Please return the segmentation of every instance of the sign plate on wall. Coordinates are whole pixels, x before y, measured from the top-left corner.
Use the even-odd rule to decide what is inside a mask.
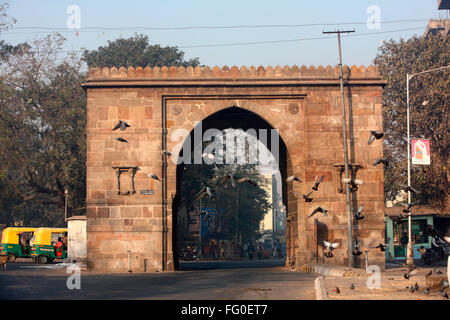
[[[141,190],[141,195],[154,195],[155,193],[155,191],[153,190]]]

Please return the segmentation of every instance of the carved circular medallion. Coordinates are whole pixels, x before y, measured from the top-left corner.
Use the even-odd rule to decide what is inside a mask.
[[[295,114],[298,113],[299,109],[299,108],[298,104],[295,104],[293,103],[289,105],[288,108],[288,109],[291,114]]]
[[[182,111],[182,109],[180,105],[172,105],[170,110],[172,114],[177,115],[179,115]]]

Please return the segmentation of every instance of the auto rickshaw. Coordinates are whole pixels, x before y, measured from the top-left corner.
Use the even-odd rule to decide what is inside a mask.
[[[39,228],[35,231],[34,236],[31,241],[31,256],[38,262],[44,264],[52,261],[55,259],[63,259],[67,257],[67,244],[66,242],[68,230],[67,228],[49,228]]]
[[[16,258],[21,257],[27,258],[31,257],[30,241],[34,233],[37,228],[18,227],[8,227],[3,230],[2,235],[2,240],[0,246],[0,255],[8,256],[8,262],[15,262]]]

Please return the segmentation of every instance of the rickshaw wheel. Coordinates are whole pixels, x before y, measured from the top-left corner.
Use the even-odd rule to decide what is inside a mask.
[[[9,255],[8,253],[8,262],[14,263],[17,257],[16,256],[14,253],[10,253]]]
[[[46,264],[48,261],[48,257],[44,255],[40,255],[38,258],[39,263],[44,264]]]

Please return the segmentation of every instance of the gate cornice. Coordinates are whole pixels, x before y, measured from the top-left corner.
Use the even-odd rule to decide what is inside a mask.
[[[222,68],[198,67],[193,68],[175,67],[169,67],[123,68],[90,68],[87,80],[82,86],[86,88],[95,87],[135,87],[182,86],[231,86],[235,87],[244,86],[299,86],[303,85],[314,86],[320,86],[339,85],[339,74],[337,66],[301,67],[265,67],[244,67],[238,68],[234,66],[230,69],[226,65]],[[344,78],[347,85],[385,85],[386,83],[381,77],[377,68],[372,66],[366,67],[344,66]]]

